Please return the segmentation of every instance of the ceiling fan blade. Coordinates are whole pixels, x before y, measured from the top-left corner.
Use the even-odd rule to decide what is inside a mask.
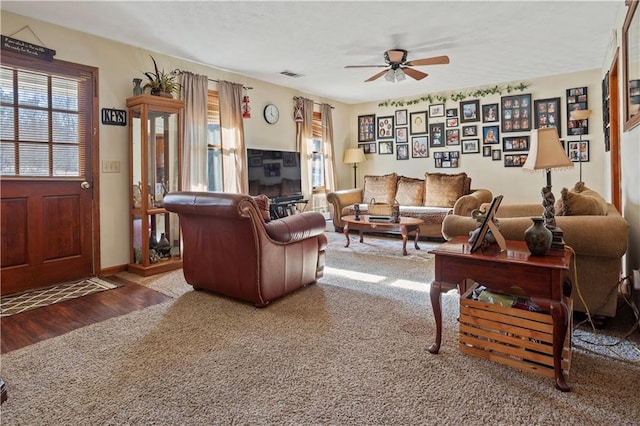
[[[347,65],[349,66],[345,66],[345,68],[362,68],[379,67],[386,67],[389,65]]]
[[[406,62],[405,65],[410,66],[417,66],[432,65],[447,64],[450,62],[449,57],[445,55],[446,56],[442,56],[420,59]]]
[[[378,73],[366,80],[365,81],[365,82],[369,82],[377,79],[384,75],[389,70],[384,70]]]
[[[403,72],[416,80],[420,80],[428,76],[429,75],[425,73],[418,70],[406,67],[402,67]]]

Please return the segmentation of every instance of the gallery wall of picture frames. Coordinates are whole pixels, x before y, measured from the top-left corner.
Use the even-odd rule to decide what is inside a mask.
[[[482,103],[477,99],[459,101],[457,108],[446,108],[445,102],[429,105],[426,110],[412,111],[401,109],[382,115],[370,114],[360,115],[357,122],[358,144],[366,154],[395,155],[396,160],[433,158],[435,168],[459,168],[461,154],[470,155],[477,154],[493,161],[498,161],[505,167],[522,167],[528,156],[530,139],[529,132],[534,128],[555,127],[561,139],[563,134],[562,96],[536,99],[529,93],[515,95],[501,96],[499,102]],[[570,119],[569,114],[572,110],[588,109],[587,87],[566,88],[565,98],[567,115],[565,119],[568,138],[589,134],[588,120],[575,121]],[[590,157],[589,140],[562,141],[568,156],[574,161],[588,162]],[[607,101],[603,83],[603,104]],[[605,134],[609,118],[605,116]]]

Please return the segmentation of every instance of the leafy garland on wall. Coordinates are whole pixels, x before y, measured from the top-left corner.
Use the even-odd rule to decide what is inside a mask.
[[[531,85],[528,83],[521,82],[515,86],[510,84],[506,86],[501,87],[497,85],[493,87],[485,89],[478,89],[472,92],[459,92],[450,94],[449,96],[440,94],[436,95],[430,94],[422,96],[418,98],[406,101],[387,101],[379,103],[377,107],[402,107],[417,104],[423,102],[434,103],[434,101],[444,103],[449,99],[457,102],[469,98],[481,98],[490,95],[500,94],[501,96],[504,92],[509,93],[516,91],[523,91]]]

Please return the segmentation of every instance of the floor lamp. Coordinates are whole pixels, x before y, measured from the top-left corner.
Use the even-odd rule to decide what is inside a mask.
[[[557,249],[564,250],[563,234],[561,229],[556,226],[555,215],[555,198],[552,192],[551,175],[551,169],[566,169],[573,168],[574,164],[568,157],[559,139],[557,129],[554,127],[535,129],[531,132],[529,153],[526,161],[523,166],[523,170],[534,171],[544,170],[546,174],[546,186],[542,188],[543,205],[544,209],[543,214],[545,225],[553,234],[553,239],[551,249]]]
[[[572,120],[579,121],[578,125],[580,129],[580,141],[578,149],[579,169],[579,182],[583,182],[582,177],[582,137],[584,132],[584,128],[582,125],[582,121],[588,119],[593,111],[591,110],[575,110],[570,112],[570,119]]]
[[[362,148],[349,148],[344,152],[343,161],[345,163],[352,163],[354,171],[354,188],[358,187],[357,186],[357,164],[366,161],[366,157]]]

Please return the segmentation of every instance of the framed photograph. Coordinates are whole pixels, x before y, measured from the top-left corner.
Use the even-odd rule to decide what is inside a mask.
[[[453,127],[458,127],[458,118],[447,118],[446,121],[446,127],[450,128]]]
[[[358,116],[358,142],[370,142],[376,140],[376,127],[375,114],[366,115]]]
[[[283,166],[286,167],[293,167],[297,166],[297,163],[296,154],[292,152],[284,152],[283,155]]]
[[[425,158],[429,157],[428,140],[428,136],[414,136],[411,141],[412,147],[412,158]]]
[[[450,109],[446,109],[446,116],[447,118],[458,117],[458,109],[456,108],[452,108]]]
[[[567,89],[566,93],[567,99],[567,133],[570,137],[572,135],[589,134],[588,119],[580,120],[571,120],[571,111],[582,110],[588,110],[587,87]]]
[[[363,149],[364,153],[367,154],[375,154],[377,151],[377,146],[376,142],[369,142],[371,143],[358,144],[358,147]]]
[[[492,148],[490,145],[485,145],[487,146],[483,146],[483,157],[491,157],[492,153],[491,154]]]
[[[482,106],[482,121],[485,123],[498,122],[499,120],[498,110],[499,110],[497,102],[492,104],[487,104]]]
[[[263,165],[264,169],[264,173],[265,177],[275,177],[280,176],[280,163],[266,163]]]
[[[529,131],[531,130],[531,107],[531,94],[526,94],[522,95],[506,96],[501,97],[501,117],[502,131],[503,133]]]
[[[260,167],[263,165],[263,161],[262,157],[256,157],[249,157],[249,167]]]
[[[480,114],[479,100],[472,100],[470,101],[464,101],[460,102],[460,120],[462,123],[469,122],[473,122],[480,121],[479,113]]]
[[[529,151],[529,136],[528,136],[507,137],[503,137],[503,149],[505,152],[520,151]]]
[[[396,127],[396,143],[407,143],[408,141],[408,136],[407,127]]]
[[[462,154],[475,153],[479,153],[480,140],[478,139],[468,139],[466,140],[462,140]]]
[[[447,146],[460,145],[460,138],[459,129],[447,129],[446,132],[446,144]]]
[[[542,99],[534,101],[534,128],[556,127],[560,138],[562,135],[560,113],[560,108],[561,106],[559,97],[556,98]]]
[[[380,155],[384,155],[393,154],[394,150],[393,149],[393,141],[379,141],[378,144],[378,154]]]
[[[522,167],[526,161],[529,154],[523,153],[519,154],[505,154],[504,157],[504,166],[507,167]]]
[[[433,123],[429,125],[429,131],[431,139],[430,142],[430,147],[436,148],[437,147],[445,147],[444,132],[444,123]]]
[[[501,160],[501,150],[499,149],[492,149],[491,156],[493,161],[497,161]]]
[[[407,117],[407,111],[408,110],[405,109],[401,110],[396,110],[395,113],[395,125],[398,126],[405,126],[408,124]]]
[[[435,104],[429,106],[429,117],[433,118],[436,117],[444,117],[445,113],[444,104]]]
[[[442,152],[434,152],[434,163],[436,168],[457,168],[459,165],[459,151],[444,151]]]
[[[567,153],[569,158],[574,162],[589,162],[589,140],[584,140],[582,141],[569,141],[567,147]]]
[[[408,160],[409,158],[409,145],[407,144],[397,144],[396,147],[396,159],[399,160]]]
[[[479,228],[479,232],[473,234],[469,241],[471,245],[470,250],[472,253],[476,251],[485,244],[485,238],[489,229],[489,224],[494,221],[496,213],[501,202],[504,196],[500,195],[494,198]],[[504,247],[500,248],[504,250]],[[501,243],[504,244],[504,241]]]
[[[463,137],[471,137],[478,136],[477,127],[476,125],[468,125],[462,127],[462,131]]]
[[[427,133],[427,111],[420,111],[418,112],[414,112],[410,113],[410,135],[418,134],[422,134]]]
[[[377,139],[392,139],[394,136],[394,116],[385,116],[383,117],[377,117]]]
[[[499,144],[499,125],[494,125],[492,126],[483,126],[483,144],[491,145],[492,144]]]

